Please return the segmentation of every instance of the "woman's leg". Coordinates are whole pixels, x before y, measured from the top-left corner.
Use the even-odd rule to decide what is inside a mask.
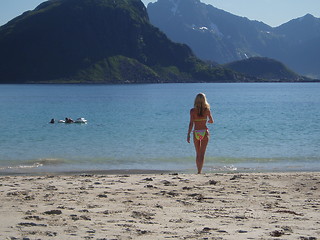
[[[203,139],[201,140],[203,141],[197,140],[194,136],[194,143],[196,151],[196,163],[198,171],[198,175],[199,174],[203,171],[202,170],[204,163],[204,159],[207,146],[209,140],[208,133],[207,133]]]

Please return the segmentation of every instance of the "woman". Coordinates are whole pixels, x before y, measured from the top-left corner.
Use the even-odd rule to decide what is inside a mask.
[[[187,142],[190,143],[190,136],[192,129],[194,129],[193,134],[193,139],[195,147],[196,153],[196,163],[199,175],[202,171],[202,169],[204,162],[204,158],[207,145],[210,137],[208,129],[206,125],[208,119],[208,123],[213,123],[214,121],[211,114],[210,107],[207,101],[205,94],[199,93],[196,97],[194,103],[194,107],[190,111],[190,120],[187,139]]]

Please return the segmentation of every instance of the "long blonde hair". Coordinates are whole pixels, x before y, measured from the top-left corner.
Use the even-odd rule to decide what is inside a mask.
[[[204,93],[198,93],[196,97],[194,103],[194,108],[197,109],[198,116],[203,116],[204,111],[209,110],[210,110],[210,106],[208,102],[207,101],[206,97]]]

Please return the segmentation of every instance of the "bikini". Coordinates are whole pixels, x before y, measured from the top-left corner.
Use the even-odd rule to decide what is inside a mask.
[[[193,131],[194,133],[195,138],[198,140],[202,141],[205,136],[208,131],[209,133],[208,129],[204,129],[202,130],[195,130]],[[193,121],[198,122],[203,121],[207,121],[207,118],[202,118],[200,119],[196,119]]]
[[[202,141],[208,131],[207,129],[203,130],[195,130],[193,131],[196,138],[198,140]]]

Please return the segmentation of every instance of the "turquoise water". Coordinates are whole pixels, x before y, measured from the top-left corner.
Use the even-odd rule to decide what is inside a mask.
[[[221,83],[219,84],[162,84],[140,85],[0,85],[0,173],[13,172],[50,172],[129,169],[191,171],[195,169],[193,145],[186,142],[189,114],[195,95],[199,92],[205,92],[212,108],[215,124],[209,126],[212,138],[208,146],[204,171],[320,171],[320,83]],[[48,124],[51,118],[58,120],[66,117],[76,118],[83,117],[88,120],[88,124]]]

